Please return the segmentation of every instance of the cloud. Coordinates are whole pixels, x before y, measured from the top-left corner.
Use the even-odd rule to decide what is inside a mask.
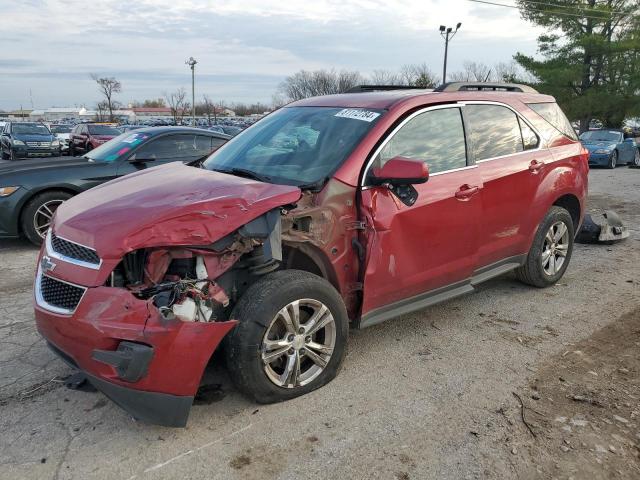
[[[86,11],[87,3],[83,0],[32,0],[28,2],[11,2],[3,6],[0,44],[11,43],[10,57],[2,59],[4,52],[0,52],[0,73],[4,78],[0,100],[0,108],[13,108],[20,103],[29,104],[31,92],[37,107],[46,107],[52,104],[95,104],[99,97],[88,73],[94,72],[119,78],[123,84],[122,101],[155,97],[163,90],[190,85],[190,72],[183,62],[191,55],[199,61],[196,70],[199,91],[217,98],[269,101],[281,79],[301,69],[333,68],[359,70],[367,74],[375,69],[397,70],[402,64],[427,62],[436,72],[440,70],[443,43],[437,31],[439,24],[455,25],[459,20],[464,25],[450,48],[450,71],[458,68],[468,59],[490,63],[509,60],[517,50],[534,53],[538,31],[519,18],[518,10],[477,5],[464,0],[407,0],[391,2],[380,0],[316,0],[312,1],[250,0],[141,0],[134,2],[119,0],[91,1],[91,15],[69,15],[69,11]]]

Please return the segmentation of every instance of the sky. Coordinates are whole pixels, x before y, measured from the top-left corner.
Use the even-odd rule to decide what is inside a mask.
[[[463,0],[215,0],[0,0],[0,109],[82,106],[92,108],[101,99],[90,73],[117,78],[122,84],[122,92],[116,96],[122,104],[158,97],[182,87],[191,92],[191,73],[184,61],[192,55],[196,60],[196,102],[205,93],[216,101],[271,103],[272,96],[285,77],[300,70],[333,69],[357,70],[366,75],[378,69],[395,71],[405,64],[426,62],[435,73],[441,76],[444,42],[437,29],[441,24],[452,26],[461,21],[463,26],[450,44],[448,71],[456,71],[466,59],[487,63],[508,62],[517,51],[535,55],[537,37],[542,31],[520,18],[518,10],[479,4]],[[501,3],[515,4],[515,0],[501,0]]]

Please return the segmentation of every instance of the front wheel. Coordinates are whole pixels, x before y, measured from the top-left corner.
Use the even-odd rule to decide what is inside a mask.
[[[238,320],[238,324],[225,339],[224,352],[228,369],[232,380],[239,390],[262,403],[271,403],[294,398],[312,391],[326,384],[336,376],[345,356],[348,331],[348,317],[342,298],[332,285],[322,278],[307,272],[294,270],[285,270],[266,275],[250,287],[233,310],[231,317]]]
[[[21,225],[22,231],[29,241],[36,245],[40,245],[45,237],[47,231],[50,227],[53,216],[58,207],[65,201],[73,196],[69,193],[55,190],[42,193],[36,196],[27,203],[22,213],[21,220]]]
[[[572,253],[574,241],[574,226],[572,218],[567,210],[554,205],[549,211],[539,226],[525,264],[516,270],[517,278],[524,283],[541,288],[555,284],[564,274],[568,266]]]
[[[608,168],[611,169],[615,169],[617,165],[618,156],[618,152],[615,150],[614,150],[611,155],[609,161]]]

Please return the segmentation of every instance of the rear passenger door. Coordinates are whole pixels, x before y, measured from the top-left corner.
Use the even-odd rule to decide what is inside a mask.
[[[366,270],[364,276],[362,318],[363,325],[375,323],[399,313],[421,307],[433,295],[433,291],[443,287],[459,293],[460,283],[469,278],[475,268],[478,243],[478,224],[481,212],[481,195],[482,185],[475,166],[468,159],[461,108],[457,106],[427,108],[412,114],[392,132],[374,154],[371,165],[367,167],[361,198],[361,212],[368,226],[366,230]],[[426,183],[413,186],[419,195],[413,205],[406,205],[387,187],[368,184],[369,173],[397,155],[427,162],[431,175]]]
[[[469,125],[475,161],[483,184],[478,263],[480,268],[502,262],[518,262],[517,256],[526,254],[529,248],[530,226],[525,220],[534,200],[544,172],[545,164],[552,161],[548,149],[541,149],[541,139],[531,126],[512,110],[504,105],[468,103],[464,108],[465,117]]]

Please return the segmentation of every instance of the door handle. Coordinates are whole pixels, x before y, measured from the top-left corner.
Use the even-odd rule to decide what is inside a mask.
[[[465,184],[460,187],[455,193],[455,197],[460,200],[466,200],[474,195],[479,192],[479,186],[472,186]]]
[[[544,161],[540,161],[533,159],[528,167],[530,171],[535,173],[541,169],[544,165]]]

